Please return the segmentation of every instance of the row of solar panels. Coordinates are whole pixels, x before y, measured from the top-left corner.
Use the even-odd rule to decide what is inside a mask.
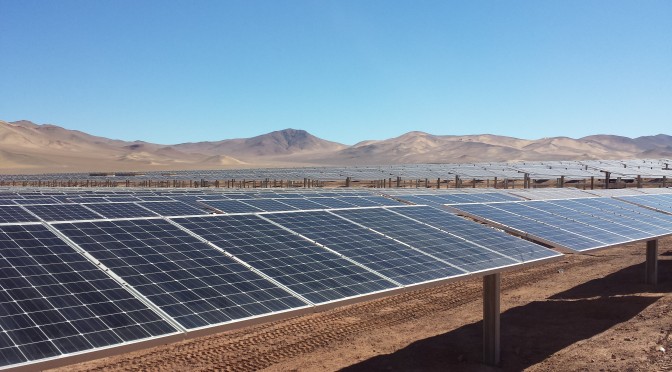
[[[672,234],[672,216],[661,211],[672,212],[672,195],[642,195],[617,198],[591,198],[493,203],[487,204],[468,204],[451,206],[456,212],[498,226],[502,228],[549,244],[553,246],[579,251],[593,250],[636,241],[651,239]],[[652,210],[652,206],[659,211]]]
[[[0,223],[35,222],[41,220],[52,222],[57,221],[89,220],[165,216],[184,216],[209,214],[207,210],[219,213],[241,213],[327,209],[380,206],[388,206],[401,205],[393,200],[378,196],[369,197],[311,198],[283,199],[262,199],[193,201],[191,205],[178,201],[120,202],[69,204],[40,204],[0,205]]]
[[[107,220],[51,223],[42,222],[5,225],[0,226],[0,365],[11,367],[242,321],[395,290],[405,287],[492,271],[556,257],[558,253],[543,247],[429,207],[400,206],[274,213]]]

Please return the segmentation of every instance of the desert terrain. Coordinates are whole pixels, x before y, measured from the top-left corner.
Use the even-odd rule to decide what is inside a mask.
[[[632,138],[609,135],[597,135],[580,138],[556,137],[531,140],[492,135],[437,135],[414,131],[390,139],[362,141],[350,146],[318,138],[303,130],[287,129],[248,138],[163,145],[140,141],[124,141],[105,138],[49,124],[40,125],[27,121],[6,122],[0,120],[0,174],[24,174],[81,172],[199,170],[237,168],[323,166],[380,165],[426,163],[458,163],[530,160],[538,161],[551,160],[627,159],[642,158],[672,158],[672,136],[660,135]]]
[[[319,371],[332,370],[355,371],[643,371],[671,370],[672,324],[669,319],[672,312],[672,237],[660,240],[659,285],[643,284],[645,244],[639,243],[586,254],[570,254],[558,261],[502,274],[501,324],[502,352],[500,367],[489,367],[480,363],[482,348],[482,281],[478,279],[457,282],[308,315],[185,341],[53,370],[60,372],[89,371]]]

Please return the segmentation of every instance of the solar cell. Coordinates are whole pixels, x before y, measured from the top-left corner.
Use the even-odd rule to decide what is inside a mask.
[[[193,329],[231,322],[251,317],[303,307],[306,303],[226,255],[194,237],[185,231],[163,219],[145,219],[53,224],[54,226],[131,285],[136,290],[186,328]]]
[[[410,207],[389,209],[391,211],[422,222],[481,245],[497,251],[522,262],[526,262],[541,259],[559,256],[562,254],[544,247],[480,224],[462,218],[447,212],[438,211],[429,207],[417,206],[419,207]]]
[[[42,205],[27,205],[24,207],[45,221],[59,221],[82,220],[102,219],[103,217],[95,212],[79,204],[46,204]]]
[[[63,356],[74,353],[175,333],[177,330],[82,255],[66,244],[43,225],[9,225],[0,227],[0,321],[0,366]]]
[[[355,264],[255,215],[243,215],[239,216],[221,215],[220,216],[179,218],[174,221],[247,263],[316,304],[384,290],[396,287],[393,283]]]
[[[155,217],[157,214],[134,203],[93,203],[91,204],[85,204],[85,206],[104,216],[106,218],[123,218],[146,217]]]
[[[310,211],[293,213],[276,213],[263,216],[339,253],[356,262],[382,274],[404,285],[414,284],[461,275],[465,271],[453,267],[443,262],[400,243],[347,221],[337,216],[324,211]]]
[[[372,209],[354,209],[333,211],[338,215],[377,231],[433,256],[443,260],[468,272],[475,272],[507,266],[518,263],[511,258],[469,242],[461,238],[424,224],[407,218],[382,208],[374,208]]]

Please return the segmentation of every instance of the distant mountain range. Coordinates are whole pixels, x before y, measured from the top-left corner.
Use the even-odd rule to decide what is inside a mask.
[[[414,131],[391,139],[364,141],[350,146],[318,138],[303,130],[287,129],[249,138],[167,145],[162,145],[139,141],[130,142],[105,138],[48,124],[40,125],[27,121],[8,122],[0,121],[0,174],[21,173],[162,170],[173,170],[295,166],[377,165],[412,163],[462,163],[528,160],[571,160],[649,158],[672,158],[672,136],[662,134],[633,138],[611,135],[595,135],[581,138],[557,137],[529,140],[487,134],[462,136],[436,135]]]

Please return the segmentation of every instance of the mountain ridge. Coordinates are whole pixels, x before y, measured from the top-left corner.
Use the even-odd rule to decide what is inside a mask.
[[[0,173],[86,172],[101,171],[214,169],[248,167],[346,166],[351,165],[383,165],[409,163],[445,163],[525,160],[529,161],[594,159],[663,158],[672,157],[672,136],[661,134],[631,138],[617,135],[599,134],[576,139],[568,137],[551,137],[534,140],[488,134],[462,135],[436,135],[419,131],[411,131],[396,137],[380,140],[364,140],[350,146],[317,137],[304,130],[289,128],[252,137],[162,145],[139,140],[127,141],[102,137],[50,124],[36,124],[26,120],[7,122],[0,120]]]

